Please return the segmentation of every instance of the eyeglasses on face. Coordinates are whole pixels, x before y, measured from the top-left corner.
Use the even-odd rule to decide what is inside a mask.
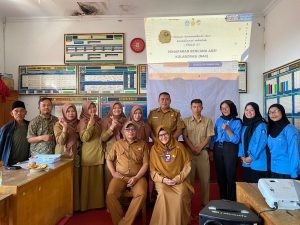
[[[164,134],[159,134],[159,137],[162,137],[170,135],[167,133],[162,133]]]
[[[134,128],[125,128],[125,131],[130,132],[136,132],[136,129]]]
[[[268,114],[270,115],[275,114],[281,111],[278,109],[277,109],[273,111],[269,111]]]

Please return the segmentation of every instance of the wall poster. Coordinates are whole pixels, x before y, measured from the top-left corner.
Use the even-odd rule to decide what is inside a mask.
[[[35,65],[20,65],[19,68],[19,93],[22,94],[77,94],[77,67],[75,66],[55,65],[51,66]]]
[[[65,34],[64,39],[64,60],[65,64],[76,63],[76,64],[97,63],[124,63],[124,33],[95,33],[93,34]]]

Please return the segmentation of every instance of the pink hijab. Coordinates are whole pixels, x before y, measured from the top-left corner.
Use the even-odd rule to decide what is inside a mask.
[[[110,110],[106,117],[103,120],[103,130],[108,130],[112,123],[112,121],[111,117],[113,116],[113,107],[117,104],[118,104],[122,107],[121,108],[123,107],[121,103],[119,102],[113,102],[110,106]],[[121,132],[122,128],[126,122],[127,120],[127,119],[123,111],[122,112],[118,119],[117,117],[118,124],[116,128],[115,128],[113,132],[116,139],[117,139],[122,138],[117,136],[120,136]]]
[[[62,109],[63,120],[67,123],[67,128],[68,138],[66,143],[64,146],[64,152],[69,156],[74,157],[77,152],[77,142],[79,138],[79,135],[77,131],[77,126],[79,121],[77,118],[77,112],[76,108],[74,104],[67,103],[66,105],[65,103]],[[67,111],[70,107],[74,109],[76,113],[76,117],[72,120],[68,120],[66,115],[67,113]]]
[[[78,129],[79,133],[84,130],[85,130],[89,121],[91,116],[90,115],[88,111],[89,108],[91,104],[95,104],[95,103],[88,101],[87,101],[83,103],[82,107],[82,111],[80,117],[80,121],[78,125]],[[94,115],[95,123],[95,128],[101,130],[101,120],[98,115]]]
[[[140,139],[145,140],[147,142],[149,141],[149,137],[150,137],[151,130],[148,124],[146,124],[143,120],[143,111],[141,107],[139,106],[134,106],[131,110],[129,120],[133,122],[137,128],[137,138]],[[142,114],[141,120],[139,121],[135,121],[133,117],[134,113],[138,110],[140,110]]]

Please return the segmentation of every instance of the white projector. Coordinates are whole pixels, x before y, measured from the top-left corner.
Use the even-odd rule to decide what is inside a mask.
[[[271,179],[273,178],[267,179],[263,178],[258,180],[258,187],[261,193],[264,197],[266,202],[271,208],[275,208],[289,210],[295,210],[300,209],[300,181],[295,180],[291,179]]]

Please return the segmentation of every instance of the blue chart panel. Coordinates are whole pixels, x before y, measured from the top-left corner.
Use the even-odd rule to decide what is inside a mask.
[[[126,93],[131,94],[129,93],[137,94],[137,67],[130,65],[121,65],[119,66],[79,66],[79,77],[80,93],[84,94],[89,93],[98,93],[109,94],[122,93]]]
[[[129,118],[130,112],[133,106],[138,105],[143,109],[143,118],[145,122],[147,119],[147,102],[146,97],[103,97],[101,100],[101,116],[102,118],[106,116],[108,113],[110,109],[110,105],[114,102],[121,102],[123,106],[123,110],[127,118],[128,116]]]
[[[19,93],[22,94],[76,94],[77,90],[77,66],[62,66],[56,65],[58,66],[19,66]]]

